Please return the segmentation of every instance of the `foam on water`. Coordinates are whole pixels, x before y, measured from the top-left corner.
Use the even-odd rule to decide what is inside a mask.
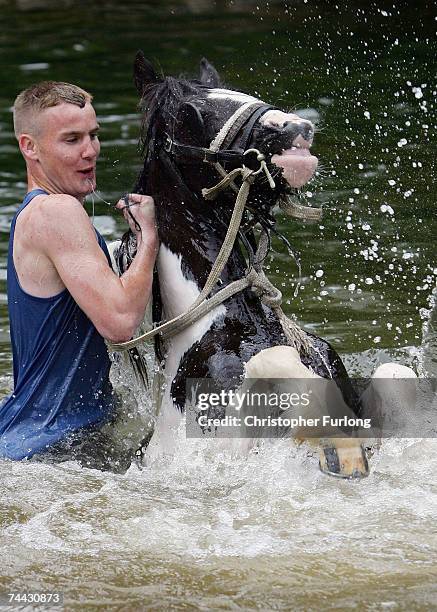
[[[97,556],[113,564],[112,579],[116,582],[125,558],[144,560],[143,574],[150,580],[157,566],[173,564],[182,575],[195,567],[214,571],[218,562],[233,573],[264,559],[246,585],[256,589],[257,581],[265,582],[274,566],[277,579],[291,592],[299,583],[303,568],[317,567],[322,559],[321,585],[331,572],[343,574],[343,587],[363,579],[364,574],[382,577],[392,573],[420,571],[424,580],[431,580],[434,571],[430,561],[437,544],[434,523],[437,510],[437,489],[433,481],[437,463],[437,445],[435,440],[384,441],[381,450],[373,459],[371,476],[362,482],[347,482],[328,478],[317,471],[317,458],[305,447],[296,448],[286,441],[266,445],[259,454],[241,458],[215,452],[212,444],[197,440],[185,440],[181,432],[174,455],[161,458],[140,472],[135,465],[123,476],[82,469],[72,462],[56,465],[0,462],[0,469],[3,486],[3,526],[0,538],[3,560],[10,559],[4,573],[17,584],[18,572],[28,575],[42,572],[46,560],[57,558],[63,569],[55,570],[50,580],[53,585],[79,553],[85,560]],[[89,596],[100,582],[94,578],[94,586],[85,579],[80,588]],[[134,596],[134,583],[124,594]],[[198,605],[205,597],[199,592],[197,598]],[[74,587],[70,586],[70,596],[74,596]]]

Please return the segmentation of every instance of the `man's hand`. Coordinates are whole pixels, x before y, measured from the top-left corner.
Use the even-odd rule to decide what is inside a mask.
[[[148,247],[157,250],[158,246],[158,240],[155,219],[154,202],[152,197],[144,195],[132,193],[125,198],[120,199],[115,207],[122,211],[124,217],[128,223],[131,230],[136,237],[138,246],[142,242],[146,243]]]

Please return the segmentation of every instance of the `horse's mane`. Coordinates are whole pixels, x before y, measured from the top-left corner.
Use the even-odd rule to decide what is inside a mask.
[[[197,93],[202,86],[199,82],[169,76],[158,82],[151,83],[145,87],[140,101],[139,106],[143,113],[139,143],[142,154],[146,157],[152,139],[155,139],[156,135],[154,130],[158,113],[168,118],[176,119],[177,112],[182,101],[188,97]]]

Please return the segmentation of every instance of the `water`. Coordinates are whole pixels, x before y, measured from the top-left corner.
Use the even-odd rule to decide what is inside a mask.
[[[71,0],[56,4],[45,0],[21,0],[0,3],[0,56],[2,62],[0,100],[0,394],[5,395],[11,387],[11,363],[5,293],[6,248],[10,220],[25,190],[24,168],[13,140],[10,107],[17,92],[36,80],[51,78],[73,81],[93,92],[101,127],[102,153],[98,168],[99,187],[105,200],[114,201],[132,185],[139,167],[137,97],[131,82],[131,63],[138,47],[167,73],[192,72],[205,54],[225,76],[227,82],[283,107],[298,108],[320,123],[315,147],[324,171],[307,189],[308,202],[325,207],[323,223],[314,226],[281,219],[280,228],[302,254],[302,289],[293,300],[296,270],[281,245],[275,242],[275,257],[268,263],[270,276],[284,293],[286,313],[295,313],[306,328],[327,338],[342,354],[351,374],[368,375],[379,363],[394,360],[413,366],[423,375],[436,376],[435,299],[437,264],[435,252],[435,108],[433,21],[432,3],[366,4],[351,2],[337,9],[321,2],[276,3],[184,1],[87,5]],[[436,445],[434,440],[387,440],[371,461],[371,477],[359,483],[342,482],[319,475],[314,451],[280,442],[244,459],[227,456],[199,440],[186,441],[181,434],[174,455],[158,459],[141,471],[135,465],[123,476],[81,468],[74,461],[58,465],[0,462],[0,590],[63,590],[68,609],[107,607],[114,609],[318,609],[323,608],[422,609],[436,605]],[[96,226],[109,241],[124,231],[124,224],[103,202],[95,201]]]
[[[81,469],[74,462],[56,466],[33,464],[2,465],[2,479],[6,491],[2,503],[3,584],[9,588],[64,591],[70,609],[105,602],[114,604],[114,609],[192,608],[197,609],[306,609],[362,607],[381,610],[386,604],[398,610],[435,603],[436,585],[435,565],[437,493],[434,481],[436,458],[434,441],[387,441],[372,464],[372,477],[357,484],[330,479],[316,472],[316,458],[283,442],[245,460],[233,461],[208,449],[197,441],[182,444],[176,457],[160,461],[141,473],[133,466],[124,477]]]

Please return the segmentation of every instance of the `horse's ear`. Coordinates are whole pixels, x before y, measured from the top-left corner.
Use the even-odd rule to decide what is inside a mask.
[[[217,88],[221,86],[221,80],[219,75],[215,68],[210,64],[206,58],[202,58],[200,65],[200,82],[205,86],[213,88]]]
[[[156,74],[152,64],[145,58],[144,54],[141,50],[137,52],[134,63],[134,83],[138,93],[142,96],[146,86],[153,83],[159,82],[160,80]]]

